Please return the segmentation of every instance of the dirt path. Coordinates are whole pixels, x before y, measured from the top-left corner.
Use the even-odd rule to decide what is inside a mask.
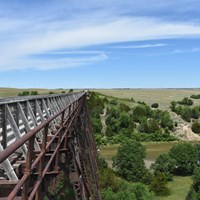
[[[106,136],[105,135],[107,126],[106,123],[106,118],[107,108],[104,108],[103,110],[103,114],[100,115],[102,126],[102,130],[101,131],[102,135]]]

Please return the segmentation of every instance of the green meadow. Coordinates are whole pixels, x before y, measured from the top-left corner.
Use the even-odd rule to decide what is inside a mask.
[[[158,103],[160,109],[169,109],[170,103],[172,101],[178,101],[184,98],[185,97],[189,97],[193,94],[200,94],[200,89],[104,89],[100,90],[93,90],[96,92],[103,94],[103,95],[115,97],[125,99],[129,99],[133,98],[136,101],[144,101],[147,105],[151,105],[153,103]],[[195,103],[200,103],[200,101],[198,100],[194,100]]]

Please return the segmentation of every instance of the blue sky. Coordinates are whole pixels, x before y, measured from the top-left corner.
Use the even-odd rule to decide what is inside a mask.
[[[183,88],[200,87],[200,0],[147,0],[143,1],[139,0],[86,0],[82,1],[78,0],[0,0],[0,87],[39,88],[113,88]]]

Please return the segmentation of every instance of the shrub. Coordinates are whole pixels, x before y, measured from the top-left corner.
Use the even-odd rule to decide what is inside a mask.
[[[158,173],[153,179],[153,180],[150,186],[150,190],[154,192],[156,192],[154,193],[158,196],[166,196],[170,195],[170,192],[168,188],[167,187],[167,181],[166,177],[164,173]]]
[[[192,131],[195,133],[199,134],[200,132],[200,123],[198,121],[194,121],[192,124]]]
[[[129,112],[130,111],[130,107],[128,105],[121,103],[120,102],[119,109],[121,112]]]
[[[28,91],[24,91],[20,93],[19,92],[18,96],[29,96],[30,94],[30,92]]]
[[[112,100],[111,99],[109,103],[113,105],[117,105],[118,104],[117,100],[113,99]]]
[[[31,91],[30,95],[38,95],[38,91]]]
[[[193,101],[190,99],[186,97],[184,98],[182,98],[184,99],[178,102],[178,103],[182,105],[188,105],[189,106],[193,105]]]
[[[198,95],[191,95],[190,98],[196,99],[200,99],[200,94],[196,94]]]
[[[159,106],[159,104],[158,103],[154,103],[150,106],[153,108],[158,108]]]

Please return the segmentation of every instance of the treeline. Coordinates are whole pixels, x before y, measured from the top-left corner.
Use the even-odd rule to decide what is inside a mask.
[[[19,93],[18,92],[18,96],[26,96],[39,95],[39,92],[37,91],[23,91]],[[50,90],[48,94],[55,94],[55,92],[51,91]],[[71,89],[67,92],[70,93],[74,92],[73,91],[73,89]],[[64,91],[61,91],[62,94],[66,93],[66,91],[62,90]]]
[[[39,94],[38,91],[23,91],[19,93],[18,96],[24,96],[37,95]]]

